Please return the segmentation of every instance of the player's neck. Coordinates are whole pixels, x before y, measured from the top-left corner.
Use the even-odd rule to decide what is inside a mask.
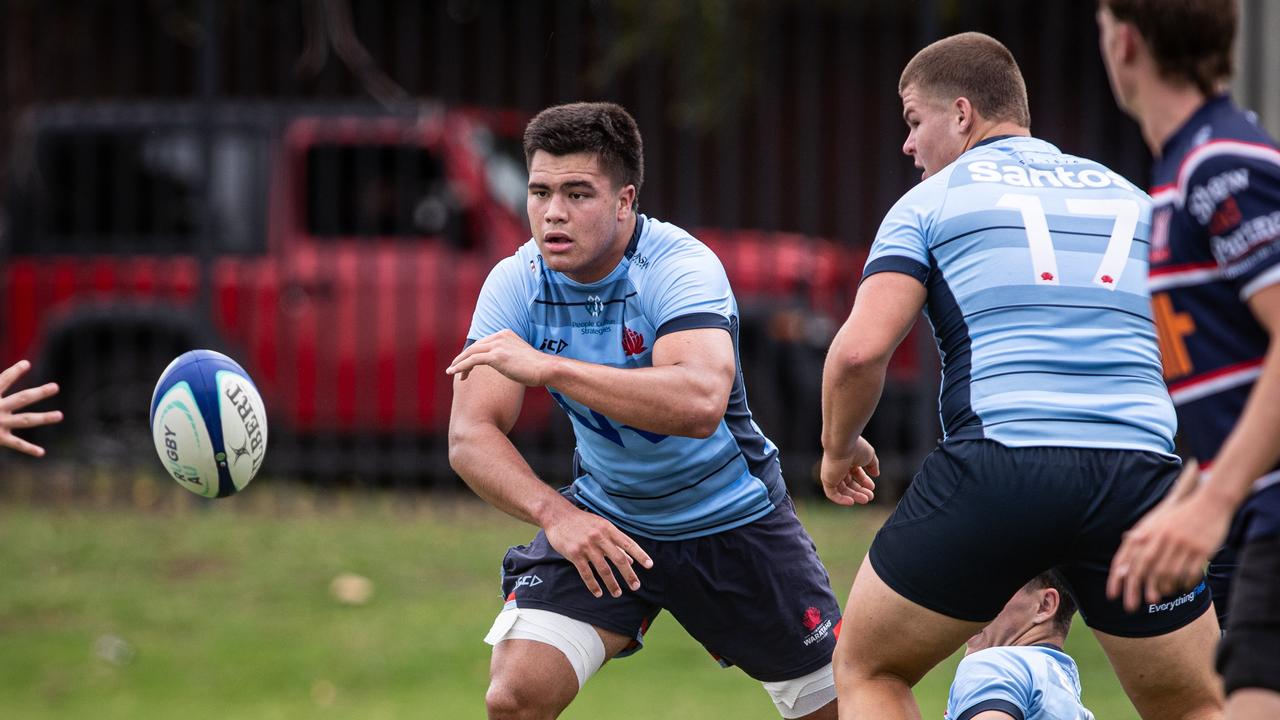
[[[1135,114],[1138,118],[1144,140],[1155,158],[1162,155],[1165,144],[1208,99],[1197,88],[1188,84],[1172,84],[1160,81],[1147,83],[1144,95],[1134,99]]]
[[[974,130],[965,147],[965,152],[984,141],[992,138],[1004,136],[1030,136],[1029,129],[1016,123],[1005,121],[985,123]]]
[[[1020,646],[1029,646],[1041,644],[1049,644],[1059,647],[1063,647],[1065,636],[1055,630],[1050,623],[1041,623],[1028,628],[1013,644]]]

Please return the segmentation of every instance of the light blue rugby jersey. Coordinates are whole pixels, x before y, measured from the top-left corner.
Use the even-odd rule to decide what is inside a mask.
[[[1171,455],[1176,421],[1163,378],[1147,287],[1151,198],[1117,174],[1092,161],[1064,154],[1047,142],[1029,137],[1002,136],[984,141],[905,194],[888,213],[877,234],[862,277],[887,271],[909,274],[927,285],[926,313],[934,329],[943,365],[940,412],[946,439],[988,438],[1009,446],[1064,446],[1150,450]]]
[[[621,264],[599,282],[584,285],[546,268],[533,239],[496,265],[483,286],[468,336],[468,343],[507,328],[541,351],[588,362],[622,368],[652,367],[652,346],[659,336],[681,330],[719,326],[732,334],[736,354],[738,325],[737,306],[722,265],[712,251],[679,227],[641,216]],[[711,437],[704,439],[660,435],[623,425],[549,388],[552,395],[570,416],[576,437],[574,497],[628,532],[660,540],[686,539],[725,531],[764,517],[782,501],[786,493],[775,447],[751,419],[739,364],[725,417]]]
[[[972,653],[961,661],[949,693],[945,720],[966,720],[986,710],[999,710],[1019,720],[1093,720],[1094,715],[1081,704],[1081,689],[1077,667],[1073,659],[1057,648],[1047,645],[992,647]]]

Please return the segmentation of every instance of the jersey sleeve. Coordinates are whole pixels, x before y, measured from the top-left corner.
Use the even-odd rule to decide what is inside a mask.
[[[919,184],[899,199],[886,215],[877,232],[864,269],[862,279],[880,272],[896,272],[909,275],[925,284],[930,270],[929,237],[933,222],[933,217],[941,200],[937,193],[936,184],[927,181]]]
[[[481,289],[467,337],[467,345],[504,329],[510,329],[527,342],[531,342],[529,315],[529,268],[525,267],[518,255],[513,255],[502,260],[492,269]]]
[[[1194,167],[1186,181],[1184,196],[1187,215],[1208,235],[1210,248],[1223,276],[1233,283],[1242,300],[1247,301],[1254,293],[1272,284],[1280,283],[1280,151],[1262,145],[1231,143],[1226,151],[1217,152]]]
[[[967,720],[984,711],[997,710],[1008,714],[1017,720],[1023,720],[1032,714],[1034,698],[1033,677],[1030,668],[1016,658],[994,649],[975,653],[962,660],[949,693],[946,720]]]
[[[735,303],[726,273],[717,256],[701,243],[686,241],[673,248],[648,270],[641,301],[643,310],[655,328],[656,337],[683,330],[708,327],[719,327],[729,331],[731,319],[736,314]]]

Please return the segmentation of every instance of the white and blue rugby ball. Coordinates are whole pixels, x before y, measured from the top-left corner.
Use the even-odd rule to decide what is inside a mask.
[[[185,488],[203,497],[225,497],[242,490],[260,469],[267,447],[267,422],[264,404],[258,391],[246,372],[232,359],[218,352],[201,349],[184,353],[171,362],[161,375],[151,399],[150,420],[154,443],[161,462],[172,477]]]

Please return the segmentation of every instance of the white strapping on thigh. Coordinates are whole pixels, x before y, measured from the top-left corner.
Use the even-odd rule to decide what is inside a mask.
[[[799,678],[783,681],[762,683],[778,709],[782,717],[790,719],[803,717],[823,707],[836,698],[832,666],[828,664],[822,668]]]
[[[594,627],[587,623],[552,612],[543,610],[511,607],[500,612],[484,640],[491,645],[496,645],[504,640],[513,639],[531,640],[550,645],[560,650],[568,660],[577,676],[579,688],[600,668],[605,660],[605,650],[603,642]]]

